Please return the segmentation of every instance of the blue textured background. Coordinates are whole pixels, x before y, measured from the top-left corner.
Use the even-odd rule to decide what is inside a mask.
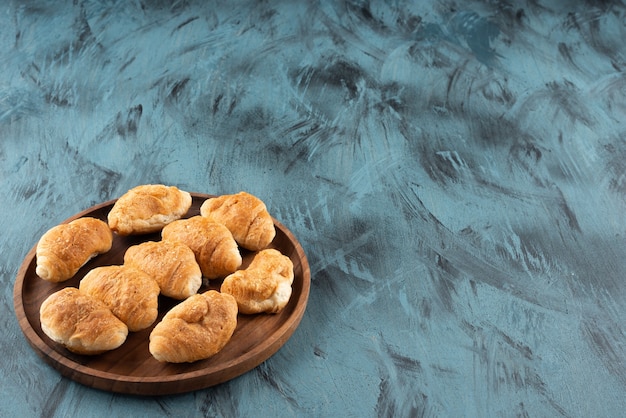
[[[334,2],[246,1],[135,1],[2,2],[0,19],[0,274],[3,287],[0,316],[1,350],[0,416],[13,416],[211,416],[617,417],[626,409],[626,218],[626,5],[621,1],[338,1]],[[131,397],[93,390],[63,378],[34,354],[23,337],[13,311],[13,283],[23,257],[47,228],[96,203],[110,199],[141,183],[169,183],[190,191],[219,194],[246,190],[264,199],[271,213],[296,234],[311,262],[312,286],[308,310],[297,332],[275,356],[249,373],[220,386],[183,395],[154,398]]]

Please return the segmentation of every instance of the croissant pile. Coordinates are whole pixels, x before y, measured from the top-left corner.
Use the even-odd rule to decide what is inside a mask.
[[[172,186],[152,184],[138,186],[128,191],[115,202],[105,220],[85,217],[51,228],[39,240],[36,251],[36,273],[41,279],[55,283],[69,280],[93,258],[110,250],[115,237],[139,236],[138,242],[125,249],[123,264],[94,267],[87,271],[76,287],[66,287],[48,296],[39,309],[42,331],[51,339],[78,354],[96,355],[120,347],[131,333],[151,328],[147,350],[160,362],[179,363],[194,362],[212,357],[227,345],[236,329],[238,315],[273,314],[283,311],[291,297],[294,272],[290,258],[269,247],[276,234],[274,222],[265,205],[260,199],[246,192],[209,198],[201,204],[199,215],[188,216],[192,201],[191,194]],[[160,297],[172,298],[177,304],[158,321]],[[201,291],[203,280],[222,280],[219,290]],[[252,254],[252,262],[243,269],[242,250]],[[160,240],[142,240],[141,235],[160,232]]]

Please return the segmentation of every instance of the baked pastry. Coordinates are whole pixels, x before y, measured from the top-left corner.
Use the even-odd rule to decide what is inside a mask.
[[[241,192],[237,194],[227,195],[207,199],[201,206],[200,211],[201,215],[217,222],[222,223],[230,230],[237,243],[244,248],[253,251],[257,251],[267,247],[272,242],[276,233],[272,217],[267,210],[265,204],[258,198],[246,192]]]
[[[108,223],[110,228],[120,235],[145,234],[159,231],[167,224],[185,215],[191,206],[192,199],[190,194],[175,187],[158,184],[154,185],[141,185],[129,190],[117,200],[108,215]]]
[[[100,301],[117,317],[127,325],[129,331],[138,331],[146,328],[153,324],[158,314],[158,297],[160,293],[160,289],[156,281],[146,273],[132,266],[114,265],[95,268],[88,272],[80,282],[79,289],[86,294],[91,296]]]
[[[237,303],[231,295],[222,294],[212,289],[204,293],[193,295],[170,310],[155,327],[150,334],[149,351],[158,361],[176,363],[192,362],[208,358],[221,351],[231,338],[237,325]]]
[[[241,266],[242,258],[237,245],[231,233],[224,225],[212,221],[207,218],[198,215],[190,218],[177,220],[164,227],[162,231],[162,240],[180,241],[189,247],[194,253],[203,275],[208,279],[223,277],[235,271]]]
[[[82,217],[68,223],[55,226],[42,235],[36,247],[36,273],[40,278],[52,282],[63,282],[73,277],[84,264],[97,255],[109,251],[112,245],[113,236],[111,231],[106,223],[98,219],[90,217]]]
[[[164,241],[149,241],[129,247],[126,251],[124,257],[124,264],[138,268],[152,277],[158,284],[162,295],[181,300],[197,293],[202,283],[202,274],[193,251],[180,241]]]
[[[247,268],[233,273],[225,278],[221,286],[220,291],[234,296],[237,301],[239,312],[244,314],[269,313],[278,313],[287,305],[292,293],[292,285],[294,277],[293,264],[290,258],[273,249],[266,249],[257,253]]]
[[[52,340],[64,346],[69,350],[78,354],[94,355],[118,348],[125,342],[128,334],[127,326],[121,321],[101,302],[73,287],[66,287],[52,294],[45,299],[40,308],[40,319],[42,331]]]

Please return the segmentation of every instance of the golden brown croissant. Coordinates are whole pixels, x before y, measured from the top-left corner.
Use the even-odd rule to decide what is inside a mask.
[[[99,254],[109,251],[112,245],[113,235],[107,224],[101,220],[89,217],[84,217],[72,221],[66,224],[57,225],[46,232],[40,239],[36,248],[37,263],[36,270],[37,275],[43,279],[52,282],[61,282],[69,279],[75,275],[80,268],[92,258]]]
[[[255,196],[245,192],[241,192],[237,194],[227,195],[207,199],[201,206],[200,211],[202,216],[224,224],[231,232],[237,243],[244,248],[253,251],[257,251],[267,247],[275,237],[276,232],[272,218],[263,202]]]
[[[158,313],[158,298],[160,291],[157,282],[144,272],[131,266],[120,266],[115,265],[94,268],[86,274],[79,284],[79,290],[99,300],[107,306],[115,316],[125,323],[129,331],[137,331],[147,328],[156,320]]]
[[[156,280],[163,295],[180,300],[197,293],[202,283],[202,274],[193,252],[190,248],[180,241],[148,241],[128,248],[124,256],[124,264],[135,267],[143,271]]]
[[[154,185],[141,185],[129,190],[117,200],[108,215],[108,223],[110,228],[120,235],[143,234],[160,231],[165,225],[185,215],[191,206],[192,199],[190,194],[175,187],[158,184]]]
[[[219,352],[227,344],[235,330],[237,323],[237,304],[233,297],[229,295],[210,290],[202,294],[197,294],[192,296],[171,309],[155,327],[150,334],[149,351],[158,361],[175,363],[192,362],[208,358]]]
[[[65,346],[68,350],[80,354],[98,354],[120,347],[125,341],[129,332],[126,325],[121,321],[103,304],[90,296],[84,294],[74,287],[67,287],[52,294],[45,299],[40,308],[40,319],[42,330],[50,339]]]
[[[236,243],[230,231],[223,225],[198,215],[190,218],[174,221],[162,229],[162,240],[168,240],[180,241],[189,247],[194,253],[203,275],[207,278],[212,279],[225,276],[235,271],[241,266],[242,258]]]
[[[237,271],[226,277],[221,286],[220,291],[234,296],[237,301],[239,312],[246,314],[254,314],[263,312],[270,313],[278,313],[286,306],[291,296],[292,290],[291,286],[294,278],[293,264],[290,258],[273,249],[265,249],[256,254],[249,266],[245,269]]]

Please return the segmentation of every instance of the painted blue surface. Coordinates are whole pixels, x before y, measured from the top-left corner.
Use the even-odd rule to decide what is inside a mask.
[[[0,252],[2,352],[0,394],[0,416],[185,416],[243,416],[616,417],[626,409],[626,210],[626,6],[622,1],[434,2],[379,1],[295,2],[138,1],[6,2],[0,17]],[[169,183],[190,191],[220,194],[246,190],[263,198],[272,214],[297,234],[311,262],[312,284],[308,310],[297,332],[275,356],[249,373],[220,386],[183,395],[142,399],[97,391],[67,380],[41,361],[29,347],[14,317],[12,297],[13,283],[22,259],[46,229],[95,203],[114,198],[139,183]]]

